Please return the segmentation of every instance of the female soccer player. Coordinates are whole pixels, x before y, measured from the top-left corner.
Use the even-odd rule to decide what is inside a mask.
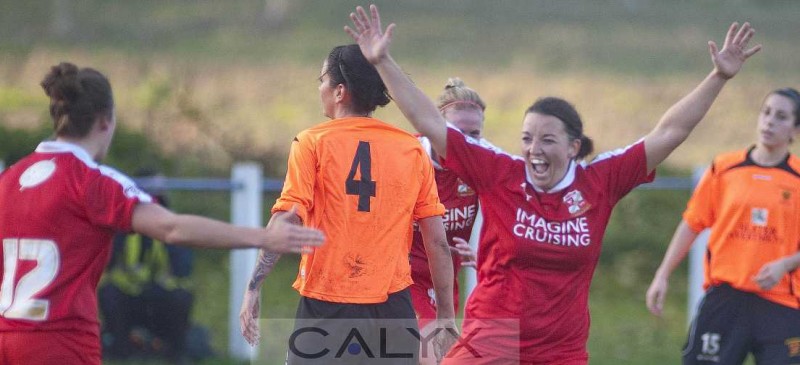
[[[458,275],[460,266],[476,267],[476,256],[468,243],[478,211],[478,197],[474,190],[467,185],[452,172],[441,166],[426,137],[418,137],[432,159],[439,198],[446,209],[444,217],[444,225],[453,256],[454,275],[453,280],[453,293],[454,311],[458,311],[459,304]],[[435,104],[446,120],[466,135],[480,141],[484,123],[484,113],[486,105],[476,91],[466,86],[460,78],[450,78]],[[425,333],[425,327],[436,319],[436,308],[435,293],[421,233],[415,228],[411,252],[411,263],[413,283],[410,287],[413,305],[421,330]],[[421,364],[435,363],[435,357],[431,349],[421,352]]]
[[[456,129],[449,128],[435,106],[411,81],[389,55],[388,49],[395,25],[389,25],[384,34],[376,6],[371,6],[371,16],[360,6],[351,15],[354,28],[344,28],[358,43],[366,58],[375,65],[400,109],[419,132],[429,138],[444,167],[453,171],[478,193],[484,216],[478,259],[478,284],[467,305],[461,342],[451,350],[443,363],[496,364],[516,363],[587,364],[586,348],[589,326],[588,294],[592,275],[598,261],[604,232],[614,205],[636,186],[652,180],[656,166],[684,141],[709,108],[724,85],[760,47],[745,48],[753,33],[749,24],[730,26],[722,51],[709,41],[714,69],[695,89],[668,110],[653,130],[639,141],[625,148],[602,154],[589,164],[577,162],[591,152],[591,140],[583,134],[583,123],[572,105],[558,98],[543,98],[534,103],[525,113],[522,125],[521,156],[513,156],[476,145]]]
[[[765,97],[757,122],[758,141],[751,147],[717,156],[697,187],[647,292],[646,301],[648,309],[655,315],[661,315],[671,273],[683,259],[697,236],[704,229],[711,228],[705,263],[705,297],[693,322],[683,354],[683,364],[741,364],[749,352],[753,354],[758,364],[787,364],[800,362],[800,273],[796,270],[800,263],[800,159],[788,151],[793,139],[800,131],[800,93],[791,87],[772,91]]]
[[[319,246],[325,238],[320,231],[293,226],[284,220],[267,229],[236,227],[217,221],[196,216],[175,214],[153,202],[151,197],[137,188],[129,178],[114,170],[97,162],[106,156],[116,126],[112,88],[106,77],[94,69],[77,67],[69,62],[51,67],[41,84],[50,101],[50,114],[54,121],[55,141],[42,142],[35,151],[0,174],[0,236],[2,240],[0,268],[0,364],[101,364],[101,352],[97,314],[96,286],[110,255],[112,237],[116,231],[133,231],[173,244],[221,248],[255,247],[284,252],[301,252],[304,246]]]
[[[321,229],[328,236],[326,245],[303,255],[294,287],[301,295],[294,332],[289,343],[288,364],[311,362],[315,354],[325,353],[313,363],[373,363],[379,355],[376,341],[371,350],[340,354],[325,347],[318,336],[302,335],[305,328],[322,328],[331,335],[325,336],[327,344],[348,339],[333,335],[334,331],[354,325],[349,319],[360,319],[359,323],[368,325],[365,341],[378,340],[380,330],[399,331],[381,343],[395,348],[382,357],[383,363],[416,364],[419,342],[404,329],[417,327],[409,287],[412,283],[409,261],[413,221],[417,221],[423,237],[437,303],[437,318],[454,331],[453,274],[451,255],[442,223],[445,210],[438,197],[430,158],[413,135],[370,116],[377,107],[388,104],[390,100],[378,73],[362,54],[357,44],[335,47],[324,61],[319,78],[319,90],[324,115],[330,120],[300,132],[291,145],[286,181],[280,197],[272,209],[274,217],[288,217],[294,222]],[[244,298],[240,317],[243,334],[252,345],[258,341],[259,290],[264,277],[272,268],[279,256],[263,250]],[[314,342],[296,344],[293,339]],[[288,212],[293,205],[298,207],[297,212]]]

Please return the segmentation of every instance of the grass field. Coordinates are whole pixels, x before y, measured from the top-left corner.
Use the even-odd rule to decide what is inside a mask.
[[[518,132],[523,110],[540,95],[558,95],[575,102],[599,151],[621,146],[639,138],[654,125],[662,113],[711,71],[706,42],[712,39],[720,43],[730,21],[751,20],[758,32],[754,40],[765,47],[727,87],[703,123],[666,163],[665,173],[683,175],[721,151],[745,146],[753,139],[755,118],[764,93],[780,86],[800,86],[797,68],[800,57],[800,2],[788,0],[689,1],[626,0],[442,0],[380,0],[384,21],[398,23],[392,54],[428,95],[437,94],[449,76],[459,76],[483,95],[488,104],[486,136],[512,153],[518,149]],[[351,42],[341,29],[354,5],[364,3],[351,0],[292,0],[283,25],[271,28],[263,22],[264,0],[134,0],[42,0],[22,1],[0,0],[0,125],[32,129],[46,122],[46,100],[37,84],[48,66],[65,59],[106,71],[115,86],[119,122],[142,132],[175,162],[171,175],[225,174],[232,161],[251,159],[262,162],[270,176],[283,176],[288,144],[297,132],[322,120],[315,81],[323,58],[333,45]],[[688,196],[686,192],[636,192],[621,202],[612,220],[591,294],[592,330],[589,344],[592,364],[676,364],[686,331],[684,277],[676,273],[665,317],[657,320],[645,311],[643,295]],[[225,353],[227,333],[227,253],[220,251],[197,252],[195,320],[211,329],[216,350]],[[264,307],[271,315],[291,317],[298,297],[289,287],[296,270],[296,258],[285,257],[265,286]],[[229,200],[225,194],[172,193],[176,210],[228,219]],[[376,115],[408,128],[397,109],[390,105]],[[73,25],[67,33],[52,32],[60,14]],[[225,358],[208,363],[231,364]],[[273,197],[265,199],[265,208],[271,205]]]

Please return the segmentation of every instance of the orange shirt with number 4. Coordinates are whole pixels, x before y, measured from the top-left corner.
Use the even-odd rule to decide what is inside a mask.
[[[412,225],[415,220],[443,214],[445,210],[439,200],[432,165],[426,153],[413,135],[374,118],[357,117],[335,119],[302,131],[294,140],[291,147],[286,178],[281,195],[271,212],[287,211],[296,205],[298,213],[305,225],[321,229],[326,235],[326,243],[301,259],[298,276],[293,286],[303,296],[324,301],[342,303],[380,303],[386,301],[389,294],[402,290],[412,283],[410,272],[409,255],[412,238]]]

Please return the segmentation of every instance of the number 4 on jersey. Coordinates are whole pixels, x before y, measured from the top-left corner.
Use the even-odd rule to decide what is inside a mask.
[[[359,143],[346,182],[346,195],[359,195],[358,207],[358,211],[370,212],[370,197],[376,197],[376,182],[371,180],[371,159],[370,146],[369,142],[359,141]],[[357,169],[360,170],[360,180],[354,180]]]

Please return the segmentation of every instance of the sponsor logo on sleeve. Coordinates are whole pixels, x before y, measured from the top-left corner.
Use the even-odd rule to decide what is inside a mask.
[[[28,167],[22,174],[19,179],[20,189],[21,190],[34,187],[42,183],[50,178],[56,170],[56,165],[54,161],[50,160],[44,160],[35,163]]]

